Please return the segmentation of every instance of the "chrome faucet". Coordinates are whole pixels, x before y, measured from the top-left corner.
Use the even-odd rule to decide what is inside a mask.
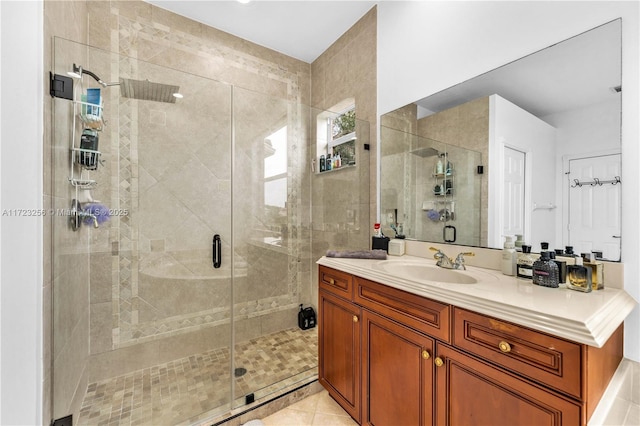
[[[442,251],[434,247],[430,247],[430,250],[436,252],[433,257],[437,260],[436,265],[443,268],[448,269],[461,269],[466,270],[465,261],[464,256],[472,256],[476,255],[472,252],[463,252],[459,253],[454,261],[443,253]]]

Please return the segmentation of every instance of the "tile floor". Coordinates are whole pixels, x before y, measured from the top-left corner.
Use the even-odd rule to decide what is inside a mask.
[[[261,420],[265,426],[350,426],[358,424],[328,395],[326,390],[323,390],[283,409]]]
[[[77,425],[175,425],[189,419],[196,419],[230,402],[229,393],[231,370],[229,363],[229,348],[221,348],[190,356],[109,379],[89,384],[83,401]],[[236,399],[243,405],[244,396],[253,392],[257,399],[293,382],[302,380],[310,376],[317,376],[317,329],[303,330],[295,328],[268,335],[235,345],[236,366],[246,369],[246,373],[240,377],[235,378]]]

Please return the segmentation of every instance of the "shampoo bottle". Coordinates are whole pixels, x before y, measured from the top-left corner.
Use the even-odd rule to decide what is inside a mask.
[[[516,274],[517,253],[511,236],[506,236],[504,246],[502,253],[502,273],[509,276],[515,276]]]

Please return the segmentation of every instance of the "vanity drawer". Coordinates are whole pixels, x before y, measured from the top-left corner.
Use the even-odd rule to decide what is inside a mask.
[[[513,372],[542,383],[577,398],[581,398],[581,345],[510,323],[454,307],[454,322],[453,345],[478,356],[482,359],[502,366]]]
[[[384,285],[373,282],[359,277],[355,277],[355,287],[354,302],[373,311],[424,334],[450,343],[450,306],[439,302]]]
[[[353,294],[353,280],[352,275],[330,268],[323,266],[319,266],[319,287],[322,289],[351,301]]]

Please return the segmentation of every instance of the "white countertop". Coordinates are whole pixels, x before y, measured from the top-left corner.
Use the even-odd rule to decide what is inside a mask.
[[[458,271],[472,276],[480,281],[473,284],[457,284],[408,279],[392,275],[377,269],[380,262],[413,262],[435,265],[435,260],[406,255],[399,257],[388,257],[387,261],[376,260],[321,257],[316,263],[415,294],[511,322],[573,341],[597,347],[601,347],[638,303],[623,290],[610,288],[584,293],[567,289],[562,284],[560,288],[550,288],[534,285],[531,280],[524,280],[503,275],[500,271],[467,266],[467,271]]]

